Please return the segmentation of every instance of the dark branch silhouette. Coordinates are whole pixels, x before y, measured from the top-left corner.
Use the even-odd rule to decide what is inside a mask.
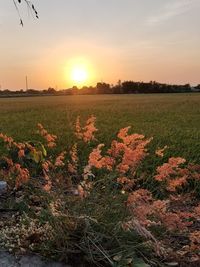
[[[32,13],[35,18],[39,19],[38,13],[37,10],[36,10],[34,5],[31,1],[27,0],[13,0],[13,2],[17,11],[20,21],[20,25],[23,27],[24,25],[23,20],[21,16],[18,4],[22,4],[20,3],[24,2],[26,3],[28,8]]]

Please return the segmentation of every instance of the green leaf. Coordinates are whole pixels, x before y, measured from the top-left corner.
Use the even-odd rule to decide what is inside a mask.
[[[43,156],[46,157],[47,156],[47,152],[43,144],[40,143]]]
[[[32,152],[30,154],[33,160],[37,163],[39,163],[41,159],[40,153],[36,151]]]

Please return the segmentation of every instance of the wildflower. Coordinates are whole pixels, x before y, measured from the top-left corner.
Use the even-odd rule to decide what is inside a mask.
[[[47,146],[50,148],[52,148],[56,146],[55,140],[57,139],[57,136],[52,134],[50,134],[46,131],[42,125],[43,124],[38,123],[38,126],[40,134],[47,142]]]
[[[70,163],[68,163],[68,171],[73,174],[74,173],[76,173],[76,168],[74,168],[74,166]]]
[[[112,157],[116,158],[122,154],[126,147],[126,145],[122,143],[118,142],[114,140],[111,145],[111,147],[108,151],[108,155],[109,153]]]
[[[0,132],[0,137],[6,144],[7,142],[10,147],[12,145],[14,141],[13,138],[9,137],[8,136],[1,133]]]
[[[149,139],[145,140],[140,140],[140,141],[135,143],[131,143],[131,146],[126,146],[124,147],[123,156],[121,162],[118,166],[118,168],[119,172],[124,173],[131,169],[132,172],[135,172],[134,171],[139,164],[144,158],[146,155],[146,145],[149,144],[152,139]]]
[[[16,181],[16,185],[15,183],[17,190],[23,183],[27,183],[28,179],[29,181],[30,175],[28,169],[24,168],[22,168],[20,164],[15,164],[14,166],[14,170],[17,174]]]
[[[178,186],[179,187],[180,187],[186,184],[187,180],[187,176],[184,176],[182,177],[170,180],[169,182],[168,180],[167,190],[171,192],[175,192]]]
[[[95,177],[91,170],[92,166],[90,165],[86,165],[83,172],[83,177],[84,181],[86,181],[91,177],[95,178],[93,177]]]
[[[100,144],[96,147],[98,148],[92,149],[94,150],[90,153],[89,158],[88,164],[91,166],[93,166],[99,169],[102,168],[102,165],[100,161],[102,159],[101,152],[102,147],[104,147],[104,144]]]
[[[46,145],[50,148],[54,148],[56,145],[56,143],[54,142],[50,142]]]
[[[155,177],[156,180],[161,181],[166,180],[170,175],[175,174],[177,169],[180,164],[185,163],[185,159],[181,158],[170,158],[168,161],[168,163],[165,163],[161,166],[157,168],[157,173],[158,173]]]
[[[168,147],[169,146],[164,146],[162,149],[160,148],[157,149],[155,153],[156,155],[162,158],[164,156],[164,152]]]
[[[18,157],[21,158],[25,156],[25,153],[23,149],[20,149],[18,153]]]
[[[64,163],[64,159],[66,154],[65,150],[64,152],[60,153],[60,155],[56,158],[54,166],[55,165],[56,167],[60,167],[66,165]]]
[[[42,165],[43,171],[48,172],[49,172],[49,169],[51,165],[51,162],[49,161],[45,161]]]
[[[192,250],[196,250],[196,249],[200,250],[200,231],[197,230],[197,231],[192,232],[189,236],[189,238],[191,242],[191,246]]]
[[[7,162],[5,163],[7,163],[9,168],[13,167],[14,165],[13,160],[9,158],[5,157],[2,158]]]
[[[135,182],[132,178],[132,180],[127,178],[128,177],[119,177],[118,179],[117,177],[117,182],[123,186],[123,190],[121,190],[125,192],[127,189],[130,189],[134,186]]]
[[[43,188],[46,192],[50,192],[52,185],[53,184],[49,181],[48,180],[47,184],[45,184]]]
[[[101,154],[101,150],[103,146],[104,148],[104,144],[100,144],[96,147],[98,148],[93,149],[89,156],[88,165],[89,165],[98,169],[105,168],[109,170],[112,170],[113,164],[114,166],[115,161],[112,157],[108,156],[103,157]]]
[[[188,229],[186,228],[192,224],[191,218],[196,218],[197,214],[194,212],[186,212],[178,210],[174,211],[170,210],[170,200],[155,200],[152,195],[148,190],[144,189],[140,189],[130,194],[127,201],[127,205],[133,218],[138,220],[138,221],[142,226],[149,227],[153,225],[160,225],[165,226],[166,230],[173,231],[178,229],[183,231]]]
[[[89,143],[91,141],[95,140],[94,134],[97,130],[97,128],[95,126],[96,117],[95,116],[91,116],[86,122],[86,126],[82,128],[80,124],[80,117],[77,117],[76,123],[75,126],[75,134],[78,139],[82,140],[87,143]]]
[[[127,204],[128,206],[133,205],[140,203],[144,203],[148,202],[152,200],[152,195],[148,190],[144,189],[137,189],[139,190],[135,191],[129,195],[127,202]]]
[[[68,163],[68,171],[71,173],[77,173],[78,159],[77,144],[74,144],[72,147],[71,152],[70,150],[71,162]]]
[[[183,158],[178,157],[176,158],[173,157],[169,159],[167,163],[165,163],[157,168],[157,173],[154,177],[157,181],[164,182],[166,182],[167,185],[166,188],[168,191],[175,192],[177,187],[179,187],[186,184],[187,179],[189,175],[189,173],[188,169],[182,169],[178,166],[186,162],[187,161]]]
[[[87,120],[86,125],[83,129],[84,130],[83,134],[83,138],[84,142],[88,143],[89,142],[93,140],[95,140],[94,135],[95,132],[98,131],[96,127],[95,126],[96,117],[94,116],[92,116]]]
[[[128,132],[131,127],[132,126],[127,126],[129,127],[123,128],[119,131],[118,135],[117,135],[119,139],[123,140],[123,142],[124,144],[129,146],[130,145],[138,140],[140,140],[144,139],[144,135],[136,134],[134,134],[128,135]]]
[[[46,161],[42,164],[42,168],[45,181],[46,179],[46,183],[43,188],[43,189],[48,192],[51,190],[52,184],[49,174],[51,166],[52,168],[53,166],[53,165],[50,161]]]

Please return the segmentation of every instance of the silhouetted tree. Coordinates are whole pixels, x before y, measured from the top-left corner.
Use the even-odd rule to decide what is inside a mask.
[[[97,94],[106,94],[111,93],[111,91],[110,84],[98,82],[96,86]]]
[[[131,81],[126,81],[122,83],[122,92],[126,94],[134,93],[138,93],[138,88],[139,90],[138,85],[138,83]]]
[[[49,87],[47,91],[48,94],[55,94],[56,92],[56,90],[54,88],[50,87]]]

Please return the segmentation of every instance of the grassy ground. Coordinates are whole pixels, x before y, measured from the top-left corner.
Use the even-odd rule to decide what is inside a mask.
[[[168,94],[164,95],[121,95],[45,97],[0,99],[0,131],[12,137],[17,141],[45,141],[38,135],[36,126],[39,121],[49,132],[58,135],[57,147],[45,157],[53,162],[56,153],[68,149],[74,142],[74,124],[77,116],[81,115],[81,122],[92,114],[96,116],[98,132],[95,136],[99,140],[87,144],[78,144],[78,171],[75,176],[67,172],[67,158],[64,166],[52,169],[49,175],[52,185],[49,193],[44,191],[43,186],[45,182],[41,176],[41,165],[44,161],[34,162],[27,155],[23,158],[18,157],[11,149],[7,151],[15,163],[19,163],[30,170],[30,179],[28,184],[24,184],[19,190],[13,190],[12,185],[17,180],[13,165],[5,162],[3,156],[1,160],[2,167],[0,173],[9,183],[9,191],[4,195],[0,197],[0,209],[1,215],[0,224],[4,238],[0,237],[0,244],[14,251],[18,247],[30,250],[68,262],[73,262],[75,267],[80,263],[74,259],[81,259],[81,266],[89,266],[88,261],[96,266],[132,267],[155,266],[166,266],[167,260],[171,264],[180,262],[180,266],[199,266],[200,262],[200,248],[195,255],[190,249],[189,234],[199,229],[198,213],[194,216],[194,211],[199,202],[200,189],[199,178],[200,166],[193,166],[193,170],[185,169],[182,173],[187,174],[188,182],[185,188],[172,193],[175,198],[170,199],[165,182],[162,184],[154,179],[156,167],[167,161],[170,156],[180,156],[185,158],[190,162],[199,162],[200,150],[200,94]],[[73,191],[82,180],[83,176],[82,169],[87,163],[88,154],[97,144],[102,143],[109,145],[120,129],[129,125],[133,127],[132,132],[141,133],[154,138],[150,146],[150,154],[142,163],[136,172],[126,173],[127,177],[135,181],[124,193],[118,180],[118,169],[113,169],[109,172],[104,169],[94,170],[95,179],[91,178],[92,188],[86,198],[82,200]],[[171,233],[167,227],[152,230],[163,243],[165,248],[173,248],[169,251],[165,249],[170,257],[166,258],[162,254],[158,261],[157,257],[140,236],[153,240],[149,232],[138,226],[133,227],[134,231],[127,232],[122,229],[122,223],[129,220],[128,197],[134,192],[138,193],[141,188],[153,193],[153,198],[148,202],[153,212],[153,203],[157,205],[168,205],[167,209],[163,208],[161,215],[171,216],[171,220],[177,217],[180,211],[186,212],[190,209],[193,213],[187,220],[193,218],[193,226],[185,231],[185,236],[177,230]],[[155,154],[155,149],[168,145],[164,158],[158,158]],[[173,179],[178,179],[181,174],[177,173]],[[161,216],[155,207],[156,216]],[[179,259],[178,252],[184,257]],[[188,247],[186,252],[180,249]],[[156,202],[157,198],[164,201]],[[145,201],[144,209],[148,208]],[[10,234],[9,245],[7,239]],[[178,251],[175,256],[173,250]]]
[[[97,136],[100,142],[109,143],[120,128],[130,125],[133,127],[133,131],[139,133],[154,137],[153,146],[157,146],[169,145],[167,156],[181,156],[192,162],[199,160],[200,156],[200,94],[165,94],[161,95],[119,95],[79,96],[47,97],[20,98],[0,99],[0,131],[12,136],[18,140],[29,140],[38,139],[36,128],[37,123],[40,122],[51,132],[56,134],[59,138],[58,148],[67,147],[72,143],[72,126],[78,114],[84,119],[93,113],[97,118],[97,128],[100,130]]]

